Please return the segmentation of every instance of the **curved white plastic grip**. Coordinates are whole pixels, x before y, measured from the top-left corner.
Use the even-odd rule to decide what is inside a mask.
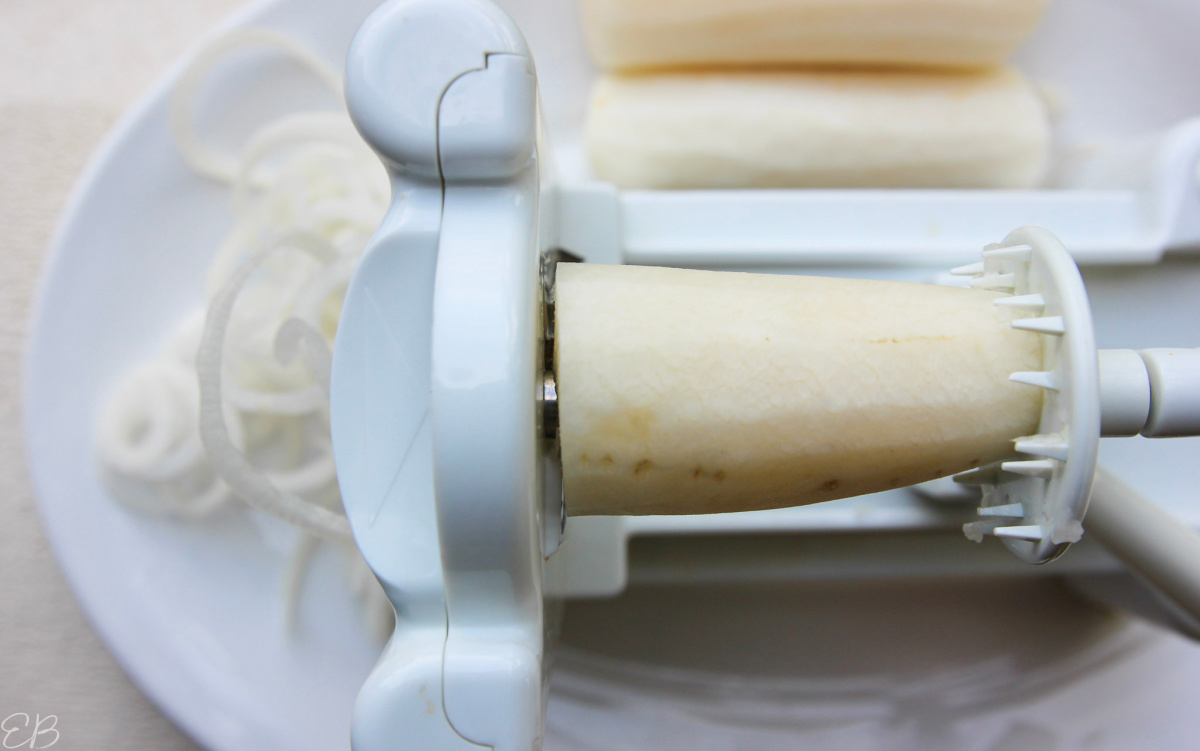
[[[352,735],[355,751],[443,751],[489,747],[527,751],[537,744],[543,717],[542,623],[537,443],[534,436],[537,248],[536,88],[527,49],[517,27],[487,0],[390,0],[368,17],[351,45],[346,72],[347,105],[355,124],[392,173],[393,203],[349,284],[340,321],[331,378],[331,424],[339,482],[355,540],[397,611],[396,632],[357,698]],[[479,356],[497,351],[518,365],[501,374],[478,366]],[[522,300],[521,310],[494,304],[497,297]],[[490,388],[497,377],[510,379],[502,389]],[[440,326],[442,346],[434,346],[434,333]],[[475,346],[485,334],[491,350]]]
[[[543,728],[543,614],[541,568],[541,457],[536,408],[539,321],[539,185],[535,155],[536,89],[529,59],[521,55],[495,54],[487,57],[487,67],[459,77],[443,98],[440,137],[445,193],[434,302],[432,408],[438,524],[446,589],[448,632],[444,656],[444,706],[452,726],[467,739],[505,751],[528,751],[537,745]]]
[[[396,180],[394,201],[405,210],[391,212],[371,243],[347,291],[336,341],[331,382],[331,426],[339,486],[357,544],[398,612],[396,630],[383,656],[358,695],[352,732],[355,751],[393,751],[399,748],[449,749],[474,748],[455,733],[442,712],[442,654],[447,625],[433,483],[433,462],[429,410],[432,298],[442,197],[440,188]]]

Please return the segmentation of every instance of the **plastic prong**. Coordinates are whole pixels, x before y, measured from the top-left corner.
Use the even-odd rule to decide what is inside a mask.
[[[1031,294],[1016,296],[1000,297],[993,300],[993,304],[1005,307],[1015,307],[1045,309],[1046,301],[1043,295],[1039,294]]]
[[[1016,329],[1045,334],[1062,336],[1066,330],[1064,320],[1062,316],[1052,316],[1050,317],[1039,317],[1013,320],[1011,326]]]
[[[1040,525],[1024,525],[1018,526],[997,527],[993,530],[993,534],[1000,537],[1025,540],[1030,541],[1039,541],[1043,539],[1045,535],[1044,528]]]
[[[1043,459],[1039,460],[1011,461],[1002,463],[1001,467],[1004,471],[1024,476],[1048,479],[1052,477],[1058,465],[1054,459]]]
[[[1054,373],[1050,372],[1034,371],[1030,372],[1015,372],[1010,375],[1009,380],[1014,382],[1046,389],[1058,391],[1058,387]]]
[[[1015,450],[1020,453],[1043,457],[1060,461],[1067,461],[1069,446],[1060,440],[1054,441],[1042,440],[1038,438],[1028,438],[1026,439],[1018,439],[1015,444]]]

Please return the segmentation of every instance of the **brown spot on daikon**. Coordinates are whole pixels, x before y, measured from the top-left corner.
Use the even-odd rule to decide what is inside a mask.
[[[586,464],[589,462],[589,458],[587,454],[585,453],[580,455],[580,460],[582,464]]]
[[[976,458],[971,460],[970,465],[972,467],[978,467],[981,461],[981,458]]]
[[[900,486],[901,482],[900,478],[895,477],[888,480],[889,487],[896,488]]]
[[[606,454],[601,458],[601,463],[606,466],[610,466],[615,462],[610,454]]]
[[[634,468],[634,475],[639,476],[653,469],[654,465],[650,460],[646,459],[637,463]]]
[[[598,419],[592,431],[590,439],[601,445],[625,445],[643,443],[649,438],[651,426],[656,420],[655,414],[648,408],[633,408],[615,412]]]
[[[704,475],[704,471],[701,467],[697,466],[694,471],[692,475],[694,480],[698,480]]]
[[[835,491],[839,488],[840,484],[839,480],[835,478],[827,481],[820,486],[822,490],[830,492]]]
[[[725,472],[722,470],[718,470],[714,475],[714,479],[718,482],[723,482],[726,476]]]
[[[648,435],[650,426],[654,419],[653,413],[647,409],[635,409],[628,412],[628,420],[630,429],[639,437],[645,437]]]

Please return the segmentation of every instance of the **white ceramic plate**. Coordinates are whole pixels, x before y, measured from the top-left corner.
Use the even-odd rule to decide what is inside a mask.
[[[43,520],[62,568],[97,631],[142,690],[203,746],[224,751],[276,748],[323,750],[346,748],[353,699],[379,650],[368,638],[358,607],[342,585],[332,555],[314,570],[296,635],[285,639],[280,583],[284,557],[267,547],[244,513],[233,510],[199,526],[141,516],[113,503],[100,483],[91,447],[93,416],[121,372],[155,352],[183,315],[201,303],[205,267],[232,221],[226,188],[194,175],[177,154],[167,131],[166,103],[176,72],[172,70],[125,116],[86,169],[63,218],[40,289],[27,362],[25,404],[28,448]],[[208,89],[234,97],[222,108],[209,99],[200,102],[200,128],[232,145],[269,114],[320,100],[294,67],[251,56],[218,72]],[[291,0],[255,6],[226,25],[266,25],[296,36],[338,67],[355,29],[376,2]],[[239,64],[257,70],[238,87],[230,74]]]
[[[148,518],[126,511],[106,496],[96,471],[91,448],[92,416],[121,372],[153,353],[183,314],[200,303],[203,269],[231,222],[225,189],[192,174],[177,155],[166,129],[166,104],[171,72],[127,115],[90,164],[66,212],[40,290],[27,362],[25,405],[29,453],[43,519],[64,572],[103,639],[139,686],[188,733],[213,751],[258,751],[264,748],[322,751],[346,747],[352,702],[377,653],[351,597],[342,585],[331,555],[318,563],[306,592],[298,632],[285,639],[279,583],[284,557],[268,547],[243,514],[233,511],[200,525]],[[1177,12],[1185,22],[1167,30],[1158,57],[1105,61],[1124,49],[1082,32],[1069,34],[1087,54],[1068,56],[1055,40],[1072,27],[1061,15],[1081,0],[1062,0],[1052,13],[1049,37],[1025,53],[1031,67],[1056,67],[1063,83],[1074,87],[1081,120],[1071,126],[1079,135],[1123,135],[1164,126],[1200,109],[1200,87],[1161,74],[1195,55],[1196,12],[1184,4],[1153,3],[1160,16]],[[591,70],[582,51],[574,0],[515,0],[503,3],[525,31],[535,54],[552,137],[565,173],[583,175],[578,136]],[[264,58],[238,63],[259,66],[255,77],[219,71],[210,89],[222,95],[199,102],[201,128],[233,145],[270,113],[318,101],[320,95],[302,84],[295,71]],[[352,34],[376,0],[279,0],[251,8],[228,25],[261,25],[287,31],[338,67]],[[1104,29],[1129,28],[1133,43],[1146,28],[1142,4],[1095,1]],[[571,747],[571,733],[595,726],[594,705],[558,698],[550,716],[566,719],[555,743]],[[664,747],[660,729],[639,736],[650,747]],[[1115,104],[1113,94],[1128,94],[1138,106]],[[665,722],[688,722],[687,713],[667,714]],[[1105,85],[1082,84],[1107,70]],[[1151,78],[1149,88],[1130,82]]]

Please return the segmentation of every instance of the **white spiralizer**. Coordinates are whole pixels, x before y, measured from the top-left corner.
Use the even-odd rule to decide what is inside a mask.
[[[555,249],[600,254],[619,230],[602,222],[604,211],[580,210],[590,194],[602,208],[617,194],[603,186],[567,196],[550,185],[533,57],[515,23],[488,0],[389,0],[367,19],[351,45],[345,92],[352,118],[390,171],[394,200],[349,286],[339,328],[332,372],[331,419],[339,483],[356,542],[397,610],[397,629],[358,698],[352,737],[356,751],[490,748],[523,751],[540,747],[549,668],[544,566],[562,541],[566,522],[554,436],[553,362],[546,362]],[[1045,369],[1012,377],[1047,393],[1040,432],[1016,444],[1020,457],[975,471],[962,480],[984,487],[981,520],[968,525],[969,536],[997,535],[1025,560],[1042,563],[1061,554],[1082,532],[1101,434],[1187,435],[1200,433],[1200,351],[1096,352],[1086,294],[1074,263],[1053,235],[1025,228],[985,253],[972,284],[1010,292],[1004,303],[1029,311],[1017,324],[1045,335]],[[1200,561],[1194,534],[1156,515],[1151,529],[1135,520],[1102,526],[1105,538],[1126,541],[1120,554],[1192,613],[1200,612],[1200,587],[1177,569],[1180,561]],[[792,232],[785,222],[766,225],[742,196],[726,218],[762,245],[764,232]],[[658,231],[688,212],[688,196],[667,197]],[[697,195],[689,210],[698,218],[710,216],[712,196]],[[1151,542],[1169,539],[1170,556],[1145,556]],[[1119,510],[1127,494],[1105,492]]]

